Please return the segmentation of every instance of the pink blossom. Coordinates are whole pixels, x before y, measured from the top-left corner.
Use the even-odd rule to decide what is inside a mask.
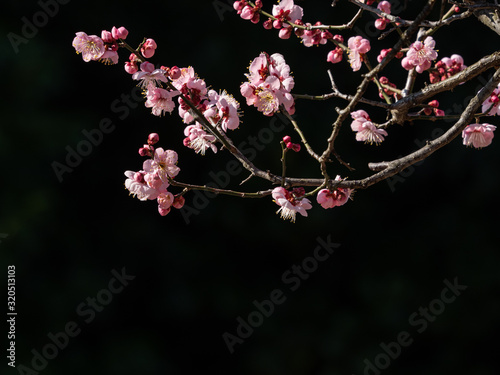
[[[180,169],[177,165],[178,156],[176,152],[172,150],[163,150],[163,148],[156,148],[152,159],[145,160],[143,164],[143,168],[146,173],[156,173],[160,177],[163,182],[168,182],[168,178],[173,178],[179,173]]]
[[[326,209],[344,205],[348,200],[351,196],[353,189],[345,188],[338,188],[331,192],[329,189],[323,189],[318,192],[317,197],[317,201],[322,207]],[[338,175],[335,180],[339,181],[342,179]]]
[[[105,52],[104,42],[99,36],[93,35],[88,36],[85,32],[77,32],[76,36],[73,40],[72,44],[75,49],[77,53],[82,53],[82,57],[85,62],[94,61],[99,60]]]
[[[381,143],[388,134],[384,129],[380,129],[375,126],[370,120],[368,114],[363,110],[357,110],[359,111],[352,112],[351,116],[354,120],[351,124],[351,129],[356,132],[356,141],[363,141],[370,144],[374,143],[377,144]]]
[[[144,180],[149,187],[157,190],[161,190],[162,185],[165,190],[169,185],[169,183],[167,182],[162,181],[159,175],[155,172],[156,173],[145,173],[144,176]]]
[[[256,89],[256,99],[254,105],[256,106],[258,111],[262,112],[265,116],[271,116],[278,111],[279,107],[279,100],[276,95],[275,91],[268,87],[262,87],[262,86]]]
[[[235,100],[233,96],[228,94],[224,91],[219,95],[213,89],[208,92],[209,101],[208,108],[204,113],[205,117],[211,120],[214,125],[220,123],[221,128],[226,132],[228,128],[232,130],[238,128],[240,122],[239,115],[239,110],[240,104]]]
[[[308,216],[306,209],[307,210],[313,207],[310,202],[307,198],[303,198],[300,193],[297,193],[297,190],[291,192],[287,190],[282,187],[277,187],[273,189],[272,194],[275,203],[280,206],[279,210],[276,212],[281,214],[281,219],[289,219],[293,222],[295,222],[297,212],[306,217]]]
[[[490,145],[494,136],[494,130],[496,130],[496,126],[489,124],[486,123],[482,124],[472,124],[467,126],[462,132],[463,144],[467,146],[472,146],[479,149]]]
[[[109,65],[117,64],[118,62],[119,57],[117,51],[110,50],[106,49],[106,50],[99,60],[104,63],[104,64]]]
[[[366,53],[371,49],[370,42],[366,39],[365,39],[360,36],[355,36],[357,37],[352,37],[348,39],[349,57],[349,61],[353,71],[357,71],[361,68],[361,64],[363,60],[362,54]]]
[[[126,36],[127,38],[129,32],[128,31],[125,27],[121,27],[117,28],[113,26],[112,30],[111,31],[112,37],[117,40],[118,39],[126,39]]]
[[[277,18],[279,22],[283,23],[297,20],[301,20],[303,17],[303,10],[301,6],[295,5],[293,0],[281,0],[277,5],[273,5],[272,15]],[[281,28],[281,24],[280,27],[275,28]]]
[[[491,116],[496,115],[500,115],[500,84],[499,84],[496,89],[495,88],[489,98],[482,103],[482,112],[487,114]]]
[[[146,58],[151,58],[155,53],[157,46],[156,42],[152,39],[151,38],[147,39],[143,45],[142,44],[141,51],[142,55]]]
[[[152,87],[148,89],[146,95],[147,99],[144,105],[148,108],[152,108],[153,115],[158,116],[164,115],[166,111],[167,112],[171,113],[175,106],[172,98],[180,94],[180,91],[170,91],[160,88]]]
[[[331,37],[332,37],[331,33],[326,33],[320,29],[311,29],[309,30],[305,30],[301,36],[304,46],[309,47],[314,46],[312,45],[326,44]],[[314,26],[322,26],[322,22],[317,21]],[[309,23],[306,23],[306,26],[313,26]]]
[[[142,201],[156,199],[159,193],[159,190],[149,187],[145,182],[143,177],[144,175],[144,171],[138,172],[130,171],[126,171],[125,175],[127,178],[125,182],[125,186],[133,196],[135,196]]]
[[[200,154],[205,155],[206,150],[210,148],[215,153],[217,153],[217,148],[214,143],[216,139],[215,136],[206,133],[201,124],[195,123],[194,125],[190,125],[185,128],[184,133],[186,137],[184,140],[184,145],[192,149],[197,153],[202,153]]]
[[[168,82],[168,80],[165,76],[165,71],[159,69],[155,69],[153,64],[146,61],[141,64],[140,67],[141,71],[133,74],[132,77],[134,80],[138,80],[142,81],[141,87],[149,90],[150,86],[154,87],[158,87],[160,84],[160,82]]]
[[[286,63],[282,55],[277,53],[270,56],[266,53],[261,53],[258,57],[253,60],[246,75],[249,81],[244,83],[240,87],[240,92],[246,99],[247,105],[252,105],[256,106],[258,110],[269,116],[278,111],[280,105],[283,105],[291,115],[294,111],[294,99],[290,92],[294,86],[294,80],[290,73],[290,68]]]
[[[415,68],[418,73],[421,73],[431,67],[431,62],[437,58],[438,54],[434,49],[435,45],[435,41],[432,37],[428,36],[423,43],[421,41],[417,41],[412,44],[409,49],[406,56],[402,61],[402,65],[405,69],[409,70]]]

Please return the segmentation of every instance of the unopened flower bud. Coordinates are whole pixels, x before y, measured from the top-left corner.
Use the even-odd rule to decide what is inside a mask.
[[[106,43],[112,43],[114,40],[112,33],[106,30],[102,30],[101,35],[101,39]]]
[[[126,38],[128,35],[128,30],[124,27],[118,27],[120,28],[113,27],[111,32],[114,39],[126,39]]]
[[[185,198],[182,196],[176,196],[174,199],[172,206],[177,209],[180,209],[184,206],[185,202]]]
[[[291,141],[291,137],[287,135],[282,138],[284,139],[282,139],[285,144],[290,143]]]
[[[155,41],[153,39],[149,38],[150,39],[147,39],[141,48],[141,52],[142,54],[145,58],[149,58],[153,56],[157,47],[157,45]]]
[[[148,137],[148,144],[151,145],[156,144],[159,140],[159,135],[156,133],[150,133]]]
[[[170,68],[169,73],[170,78],[174,80],[179,78],[180,77],[182,73],[180,68],[176,66],[174,66]]]
[[[263,27],[268,30],[272,29],[273,25],[272,27],[272,19],[269,19],[263,22]]]
[[[166,208],[168,209],[161,208],[159,205],[158,207],[158,211],[161,216],[165,216],[171,211],[171,207]]]

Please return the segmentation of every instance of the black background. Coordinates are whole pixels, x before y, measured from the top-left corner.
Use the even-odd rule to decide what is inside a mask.
[[[40,4],[34,1],[5,1],[1,25],[2,109],[0,145],[2,156],[0,242],[1,285],[7,285],[7,265],[16,265],[16,364],[32,368],[35,354],[49,351],[50,334],[60,334],[71,321],[80,329],[48,363],[37,362],[44,374],[188,374],[202,372],[221,374],[364,374],[367,359],[373,363],[383,350],[379,344],[392,342],[405,330],[413,341],[380,373],[391,374],[495,373],[499,308],[498,241],[498,142],[483,150],[466,149],[459,138],[410,171],[391,187],[386,181],[355,194],[354,200],[339,208],[324,210],[315,203],[307,218],[299,216],[295,224],[281,220],[270,197],[253,201],[219,195],[186,222],[176,209],[164,218],[157,214],[155,202],[138,202],[123,187],[125,169],[140,170],[142,161],[137,152],[150,132],[159,132],[161,147],[178,150],[181,181],[202,184],[210,181],[210,174],[223,170],[230,158],[224,151],[202,157],[182,146],[183,126],[176,113],[157,119],[140,103],[124,117],[112,105],[136,85],[122,69],[129,53],[124,53],[116,67],[84,62],[71,45],[75,32],[100,35],[101,30],[124,25],[130,32],[127,42],[137,45],[145,36],[155,38],[159,47],[152,61],[162,65],[192,66],[211,88],[230,92],[242,103],[244,124],[231,134],[236,144],[249,138],[272,121],[246,106],[238,90],[250,61],[262,51],[282,53],[296,78],[295,93],[321,94],[329,92],[328,68],[342,91],[353,94],[362,72],[354,74],[345,61],[335,66],[325,61],[330,47],[305,48],[295,38],[280,41],[275,30],[269,31],[243,20],[222,1],[142,2],[71,1],[58,7],[36,32],[15,50],[7,36],[11,32],[23,37],[23,21],[41,13]],[[349,178],[367,176],[366,162],[392,159],[416,149],[416,141],[425,141],[453,124],[449,122],[422,122],[390,129],[386,141],[378,147],[357,143],[347,123],[338,140],[338,150],[357,170]],[[435,36],[440,57],[461,53],[467,65],[498,48],[498,36],[472,18],[440,30]],[[317,152],[323,149],[340,100],[321,102],[297,102],[297,120]],[[280,289],[287,299],[230,354],[222,334],[236,334],[238,316],[245,320],[255,308],[253,301],[267,300],[273,290]],[[53,161],[64,163],[69,147],[74,148],[85,139],[82,130],[93,131],[105,117],[113,120],[113,129],[60,183],[53,169]],[[294,292],[281,276],[315,252],[319,239],[340,244]],[[409,317],[441,296],[447,279],[468,287],[419,333]],[[330,1],[302,1],[306,22],[345,23],[356,9],[345,1],[332,10]],[[114,271],[124,271],[135,278],[92,318],[77,308],[89,298],[104,295]],[[448,114],[457,113],[491,72],[437,98]],[[280,138],[287,133],[296,138],[290,125],[255,159],[256,165],[279,174]],[[319,177],[319,170],[304,151],[290,156],[288,169],[292,176]],[[374,18],[367,14],[357,30],[341,32],[345,38],[361,33],[372,38],[372,63],[379,49],[392,45],[395,35],[377,42],[370,31]],[[7,366],[7,324],[3,324],[1,374],[22,373]],[[248,176],[244,173],[231,179],[230,188],[269,189],[266,181],[252,181],[240,188],[237,184]],[[412,0],[407,8],[392,0],[401,17],[413,18],[422,2]],[[404,74],[396,62],[388,67],[387,76],[401,87]],[[384,114],[363,106],[376,122],[384,122]],[[331,174],[349,175],[345,168],[332,165]],[[428,75],[422,74],[416,82],[421,88]],[[497,117],[486,121],[498,125]],[[187,195],[187,205],[195,196]]]

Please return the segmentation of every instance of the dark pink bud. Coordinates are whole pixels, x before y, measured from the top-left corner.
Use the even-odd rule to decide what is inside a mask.
[[[292,143],[291,145],[291,149],[295,152],[299,152],[301,149],[301,148],[300,144],[296,144]]]
[[[111,32],[110,32],[106,30],[102,30],[101,35],[101,39],[106,43],[110,43],[114,42],[114,40]]]
[[[169,75],[171,79],[178,79],[181,75],[182,73],[180,68],[176,66],[174,66],[170,68]]]
[[[274,20],[273,23],[273,27],[276,29],[281,29],[283,25],[283,23],[282,22],[278,20]]]
[[[291,141],[291,137],[287,135],[282,138],[284,139],[282,139],[285,144],[290,143]]]
[[[343,43],[344,41],[344,39],[342,35],[338,34],[337,34],[333,36],[333,40],[337,41],[338,42]]]
[[[332,39],[333,37],[333,35],[328,31],[326,30],[321,32],[321,37],[324,39]]]
[[[183,207],[185,203],[185,198],[182,196],[175,196],[174,200],[172,204],[173,207],[177,209],[179,209]]]
[[[150,133],[148,137],[148,144],[151,145],[156,144],[159,140],[159,135],[156,133]]]
[[[126,39],[126,38],[128,34],[128,30],[124,27],[118,27],[120,28],[113,27],[111,33],[114,39]]]
[[[259,12],[255,12],[250,20],[251,22],[255,24],[259,23],[260,19],[260,14]]]
[[[267,20],[263,22],[263,27],[268,30],[272,29],[273,25],[272,27],[272,20],[270,19]]]
[[[439,102],[437,100],[433,100],[429,102],[428,105],[432,107],[437,108],[439,107]]]
[[[162,208],[159,206],[158,205],[158,210],[160,215],[162,216],[166,216],[171,210],[171,207],[169,207],[166,209]]]

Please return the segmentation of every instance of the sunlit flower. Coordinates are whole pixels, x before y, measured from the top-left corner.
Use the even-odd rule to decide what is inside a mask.
[[[489,124],[483,123],[485,124],[473,124],[469,125],[463,130],[462,134],[463,140],[463,144],[467,146],[472,146],[476,148],[480,148],[485,147],[490,145],[494,136],[494,131],[496,128],[496,126]]]

